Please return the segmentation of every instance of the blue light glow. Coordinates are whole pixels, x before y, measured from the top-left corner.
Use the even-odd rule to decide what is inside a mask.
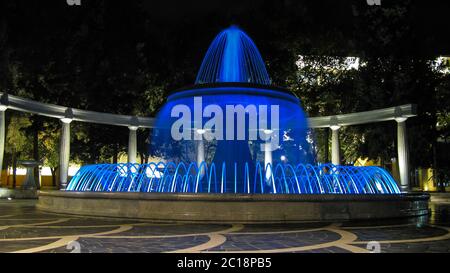
[[[168,102],[160,109],[156,118],[155,129],[150,137],[151,141],[150,150],[164,160],[175,162],[197,162],[196,141],[192,140],[171,141],[171,127],[178,118],[171,116],[171,111],[175,105],[185,105],[194,113],[194,96],[200,95],[204,106],[217,105],[225,111],[227,105],[241,105],[245,108],[249,105],[260,106],[268,106],[269,110],[271,105],[277,105],[279,109],[279,127],[274,131],[270,123],[265,130],[279,135],[279,142],[280,148],[273,152],[273,163],[277,163],[283,154],[293,163],[316,164],[311,144],[307,140],[309,131],[306,116],[299,105],[299,100],[292,95],[274,90],[243,87],[212,87],[214,88],[187,89],[169,96]],[[262,141],[228,141],[206,141],[205,161],[209,164],[213,162],[236,162],[240,164],[264,161],[264,153],[258,147]],[[203,126],[210,118],[202,118]],[[194,124],[194,115],[191,115],[191,124]],[[268,121],[272,115],[268,110]],[[249,132],[247,127],[246,136],[247,140]],[[249,154],[243,152],[249,149]]]
[[[271,81],[267,72],[262,58],[256,46],[247,34],[235,26],[224,30],[218,34],[211,44],[205,56],[197,76],[196,84],[231,82],[238,82],[270,85]]]
[[[343,166],[335,166],[331,164],[326,164],[315,166],[308,164],[301,164],[295,165],[279,163],[272,165],[268,164],[264,169],[261,162],[257,162],[254,172],[250,172],[247,164],[237,169],[235,164],[207,164],[203,162],[198,165],[194,163],[187,164],[183,163],[176,164],[172,162],[166,163],[136,164],[106,164],[90,165],[82,167],[69,183],[67,190],[72,191],[134,192],[161,192],[184,193],[235,193],[258,194],[400,194],[399,188],[387,171],[382,168],[373,166],[365,167]],[[234,173],[242,173],[245,183],[237,183],[237,179],[230,179],[226,177],[226,168],[232,168]]]
[[[157,115],[155,125],[150,137],[151,141],[150,150],[152,155],[162,158],[164,162],[144,164],[102,164],[83,166],[69,183],[67,191],[144,192],[276,194],[399,194],[400,190],[393,178],[387,171],[379,167],[336,166],[331,164],[316,165],[314,139],[308,126],[306,116],[301,107],[299,99],[287,90],[270,86],[270,79],[258,50],[252,40],[242,31],[236,27],[231,27],[218,34],[207,51],[196,80],[196,86],[172,93]],[[204,126],[213,116],[204,114],[202,108],[197,116],[195,98],[202,100],[202,105],[215,107],[214,118],[218,117],[227,106],[239,106],[257,110],[242,112],[245,131],[242,138],[188,139],[175,140],[171,131],[173,125],[179,117],[171,115],[173,108],[182,105],[187,112],[194,112],[188,119],[189,128],[182,128],[189,131],[188,136],[198,134],[202,136],[210,134],[213,130]],[[250,127],[250,116],[260,114],[262,109],[272,109],[273,105],[279,110],[272,112],[268,111],[264,112],[271,124],[264,124],[259,118],[257,126]],[[248,136],[256,131],[265,133],[272,139],[276,136],[277,142],[270,151],[259,148],[272,143],[268,139],[252,138]],[[231,123],[232,137],[238,130],[235,123]],[[278,116],[276,126],[272,126],[272,116]],[[231,120],[236,116],[232,113]]]

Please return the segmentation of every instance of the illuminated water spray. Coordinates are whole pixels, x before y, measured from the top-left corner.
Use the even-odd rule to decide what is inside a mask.
[[[378,167],[335,166],[330,164],[319,165],[315,162],[313,137],[298,98],[289,91],[272,85],[259,51],[249,36],[237,27],[233,26],[218,34],[209,47],[197,75],[195,85],[170,93],[166,103],[158,113],[152,134],[150,152],[163,159],[160,163],[138,164],[104,164],[85,166],[72,178],[67,190],[80,191],[179,192],[204,193],[288,194],[400,194],[398,186],[387,171]]]
[[[264,62],[256,46],[247,34],[235,26],[224,30],[218,34],[211,44],[205,56],[197,76],[195,84],[216,83],[233,82],[250,83],[266,85],[270,85],[271,81],[265,67]]]

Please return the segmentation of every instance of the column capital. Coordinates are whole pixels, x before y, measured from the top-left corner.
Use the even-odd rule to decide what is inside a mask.
[[[0,112],[3,112],[7,110],[8,108],[9,101],[8,96],[7,92],[6,94],[5,92],[0,98]]]
[[[72,108],[67,108],[65,112],[65,113],[64,117],[60,119],[62,123],[69,124],[72,122],[73,118],[73,112]]]
[[[395,120],[397,123],[401,123],[406,121],[407,119],[408,118],[404,116],[401,108],[400,107],[396,107],[395,110]]]
[[[339,125],[330,125],[330,127],[329,127],[332,131],[336,131],[340,129],[342,127]]]
[[[395,117],[395,121],[398,123],[406,122],[405,121],[409,118],[402,116],[398,116],[400,117]]]
[[[132,116],[130,121],[129,126],[128,125],[129,130],[136,131],[139,127],[139,122],[138,117],[134,116]]]
[[[339,130],[341,126],[339,125],[338,120],[336,116],[334,116],[330,118],[330,123],[329,128],[334,131],[335,131]]]
[[[72,122],[72,119],[66,118],[61,118],[60,120],[62,123],[69,124]]]

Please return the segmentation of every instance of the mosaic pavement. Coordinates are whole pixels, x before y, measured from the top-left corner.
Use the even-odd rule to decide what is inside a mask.
[[[156,223],[147,221],[86,217],[45,213],[34,208],[34,201],[16,200],[12,201],[0,200],[0,252],[134,252],[226,252],[251,253],[266,252],[274,253],[281,252],[316,252],[327,253],[350,252],[450,252],[450,203],[431,204],[432,214],[428,217],[422,217],[404,220],[374,221],[366,222],[320,223],[247,225],[237,224],[233,225],[221,224],[192,224]]]

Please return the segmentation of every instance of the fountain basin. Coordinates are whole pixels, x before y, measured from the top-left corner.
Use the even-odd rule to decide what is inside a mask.
[[[51,212],[80,215],[144,219],[158,221],[193,222],[238,223],[282,223],[312,221],[338,221],[408,217],[419,216],[428,214],[428,207],[429,195],[424,193],[404,193],[396,195],[391,195],[307,194],[299,195],[285,194],[212,194],[168,193],[108,192],[41,191],[37,207],[42,210]]]

